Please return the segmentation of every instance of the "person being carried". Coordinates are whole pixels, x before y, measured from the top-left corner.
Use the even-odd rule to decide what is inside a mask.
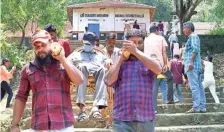
[[[86,112],[85,109],[85,99],[87,87],[88,80],[88,76],[89,74],[93,75],[96,79],[96,86],[94,97],[93,107],[89,115],[94,118],[98,118],[96,119],[102,118],[102,116],[100,112],[100,109],[107,107],[107,91],[106,86],[103,80],[104,80],[105,73],[106,69],[105,67],[109,67],[110,64],[107,57],[96,53],[94,49],[95,44],[96,36],[93,32],[88,32],[84,34],[82,42],[84,46],[83,47],[83,51],[79,52],[74,51],[68,58],[71,62],[79,68],[83,74],[84,79],[83,83],[77,86],[77,98],[76,102],[79,108],[80,108],[80,112],[78,116],[78,121],[83,121],[89,117]]]
[[[216,93],[216,88],[215,79],[213,73],[213,69],[214,67],[212,62],[213,58],[210,54],[209,57],[208,55],[204,61],[202,61],[202,65],[204,66],[204,79],[202,83],[204,88],[209,88],[210,92],[212,95],[215,101],[215,103],[220,103],[219,99]]]
[[[1,89],[1,100],[3,99],[6,93],[8,94],[6,106],[6,108],[9,108],[10,107],[10,103],[12,99],[13,95],[12,89],[9,84],[10,84],[9,78],[10,79],[14,78],[13,77],[13,75],[16,69],[16,68],[14,65],[12,68],[10,71],[10,73],[7,69],[7,67],[11,66],[10,65],[10,63],[9,59],[5,58],[2,60],[2,64],[0,68],[0,73]]]
[[[45,26],[45,30],[51,35],[51,40],[52,38],[53,42],[59,42],[64,49],[65,53],[65,57],[68,57],[69,56],[71,52],[70,45],[69,41],[63,39],[59,39],[57,36],[57,34],[56,27],[54,25],[50,24],[49,24]]]
[[[32,102],[31,125],[31,132],[47,131],[68,132],[73,132],[74,117],[72,107],[70,93],[70,81],[78,85],[82,83],[83,81],[82,73],[66,59],[63,53],[63,47],[58,43],[53,43],[60,48],[53,49],[52,46],[50,34],[46,30],[41,30],[35,32],[32,38],[32,42],[34,49],[35,56],[34,60],[30,62],[23,67],[21,71],[21,77],[19,86],[14,106],[13,113],[13,119],[11,123],[11,132],[20,132],[19,125],[30,91],[32,91]]]
[[[161,74],[162,69],[158,61],[154,58],[150,57],[143,53],[145,33],[137,29],[133,29],[128,32],[126,37],[128,41],[124,41],[123,46],[123,53],[118,59],[112,67],[110,68],[105,77],[105,82],[106,84],[114,87],[115,91],[115,97],[113,113],[113,128],[114,132],[121,132],[129,131],[133,132],[137,131],[146,132],[154,132],[154,123],[155,115],[153,106],[152,95],[154,79],[155,74]]]

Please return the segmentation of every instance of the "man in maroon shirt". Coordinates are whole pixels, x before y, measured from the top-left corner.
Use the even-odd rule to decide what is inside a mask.
[[[32,39],[32,43],[34,47],[35,55],[35,59],[31,62],[25,65],[22,69],[21,74],[21,78],[15,103],[14,108],[13,115],[13,119],[11,123],[11,132],[20,132],[19,123],[23,113],[25,106],[27,100],[31,89],[32,91],[32,100],[31,131],[35,132],[38,131],[55,130],[59,131],[74,132],[73,127],[74,119],[71,101],[70,92],[70,81],[78,85],[83,82],[83,77],[81,72],[74,66],[61,54],[52,57],[51,53],[50,44],[50,35],[46,30],[42,30],[35,33]]]
[[[64,49],[65,53],[65,57],[68,57],[69,56],[71,52],[70,48],[70,44],[69,41],[63,39],[59,39],[57,36],[56,27],[54,25],[50,24],[48,25],[46,25],[45,28],[46,31],[49,32],[50,36],[51,34],[51,40],[52,38],[53,42],[59,42]]]
[[[163,36],[164,34],[164,26],[162,22],[163,21],[159,21],[158,26],[157,24],[159,31],[159,35]]]

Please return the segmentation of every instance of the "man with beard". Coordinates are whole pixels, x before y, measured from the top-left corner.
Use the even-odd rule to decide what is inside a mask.
[[[84,79],[83,83],[77,86],[77,98],[76,102],[79,108],[80,108],[80,112],[78,116],[78,121],[82,121],[87,120],[88,116],[85,110],[85,99],[88,80],[88,75],[90,74],[94,76],[96,80],[96,84],[94,98],[93,107],[91,111],[90,116],[97,119],[101,119],[102,117],[101,112],[100,114],[100,109],[107,107],[107,91],[106,86],[104,82],[105,70],[106,70],[104,66],[109,67],[109,65],[107,57],[96,53],[94,49],[95,44],[96,36],[93,32],[88,32],[84,34],[82,42],[84,44],[83,51],[79,52],[73,52],[68,58],[73,64],[78,66],[78,68],[82,71]]]
[[[113,61],[111,62],[115,62],[118,58],[120,50],[119,48],[115,47],[116,41],[116,34],[111,32],[112,33],[107,34],[105,42],[106,47],[103,49],[106,53],[107,52],[108,57]]]
[[[54,25],[50,24],[49,24],[45,26],[45,30],[51,35],[51,40],[52,38],[53,42],[57,42],[61,44],[61,45],[64,49],[65,53],[65,57],[68,57],[69,56],[71,52],[70,45],[69,41],[63,39],[59,39],[57,36],[57,34],[56,27]]]
[[[134,131],[149,132],[154,132],[154,123],[155,115],[153,105],[152,95],[153,91],[153,85],[155,74],[161,73],[162,69],[158,61],[154,58],[150,57],[143,53],[144,45],[144,41],[145,33],[144,33],[138,29],[133,29],[128,32],[126,37],[128,41],[123,42],[123,51],[128,52],[131,54],[127,59],[124,52],[118,59],[115,63],[106,74],[105,79],[106,84],[114,86],[115,92],[115,97],[113,113],[113,130],[116,132],[127,131],[136,132]]]
[[[49,33],[44,30],[40,30],[35,33],[32,38],[32,43],[34,47],[35,57],[33,61],[29,63],[24,66],[21,72],[21,78],[20,83],[16,97],[13,114],[13,119],[11,125],[11,132],[20,132],[19,123],[23,113],[25,106],[27,100],[29,95],[30,90],[32,90],[32,109],[31,130],[29,130],[33,132],[42,131],[47,131],[70,132],[74,132],[73,127],[74,119],[71,101],[70,92],[70,80],[77,85],[83,83],[82,73],[74,66],[61,54],[52,57],[51,53],[50,44],[51,38]]]

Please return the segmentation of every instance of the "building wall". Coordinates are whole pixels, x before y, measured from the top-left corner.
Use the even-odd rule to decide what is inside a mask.
[[[100,31],[101,33],[105,33],[110,31],[114,31],[118,33],[123,33],[124,29],[124,23],[126,19],[130,22],[131,26],[133,24],[135,20],[137,20],[139,24],[141,29],[145,30],[149,28],[150,20],[149,9],[141,9],[121,8],[86,8],[84,9],[74,9],[73,12],[73,31],[78,32],[79,34],[79,38],[81,38],[85,30],[85,27],[89,24],[100,24]]]

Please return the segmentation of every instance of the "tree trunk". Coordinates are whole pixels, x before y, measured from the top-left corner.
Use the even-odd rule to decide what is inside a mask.
[[[26,27],[28,23],[29,20],[27,19],[24,24],[24,26],[20,26],[22,25],[19,23],[18,23],[22,31],[22,37],[19,45],[18,46],[19,50],[20,49],[22,45],[24,40],[25,40],[25,35]]]
[[[184,21],[183,23],[183,18],[179,18],[180,27],[178,28],[180,28],[179,32],[180,30],[179,34],[182,35],[183,35],[183,25]]]
[[[22,37],[20,41],[20,43],[18,47],[20,49],[22,45],[25,38],[25,29],[22,29]]]

